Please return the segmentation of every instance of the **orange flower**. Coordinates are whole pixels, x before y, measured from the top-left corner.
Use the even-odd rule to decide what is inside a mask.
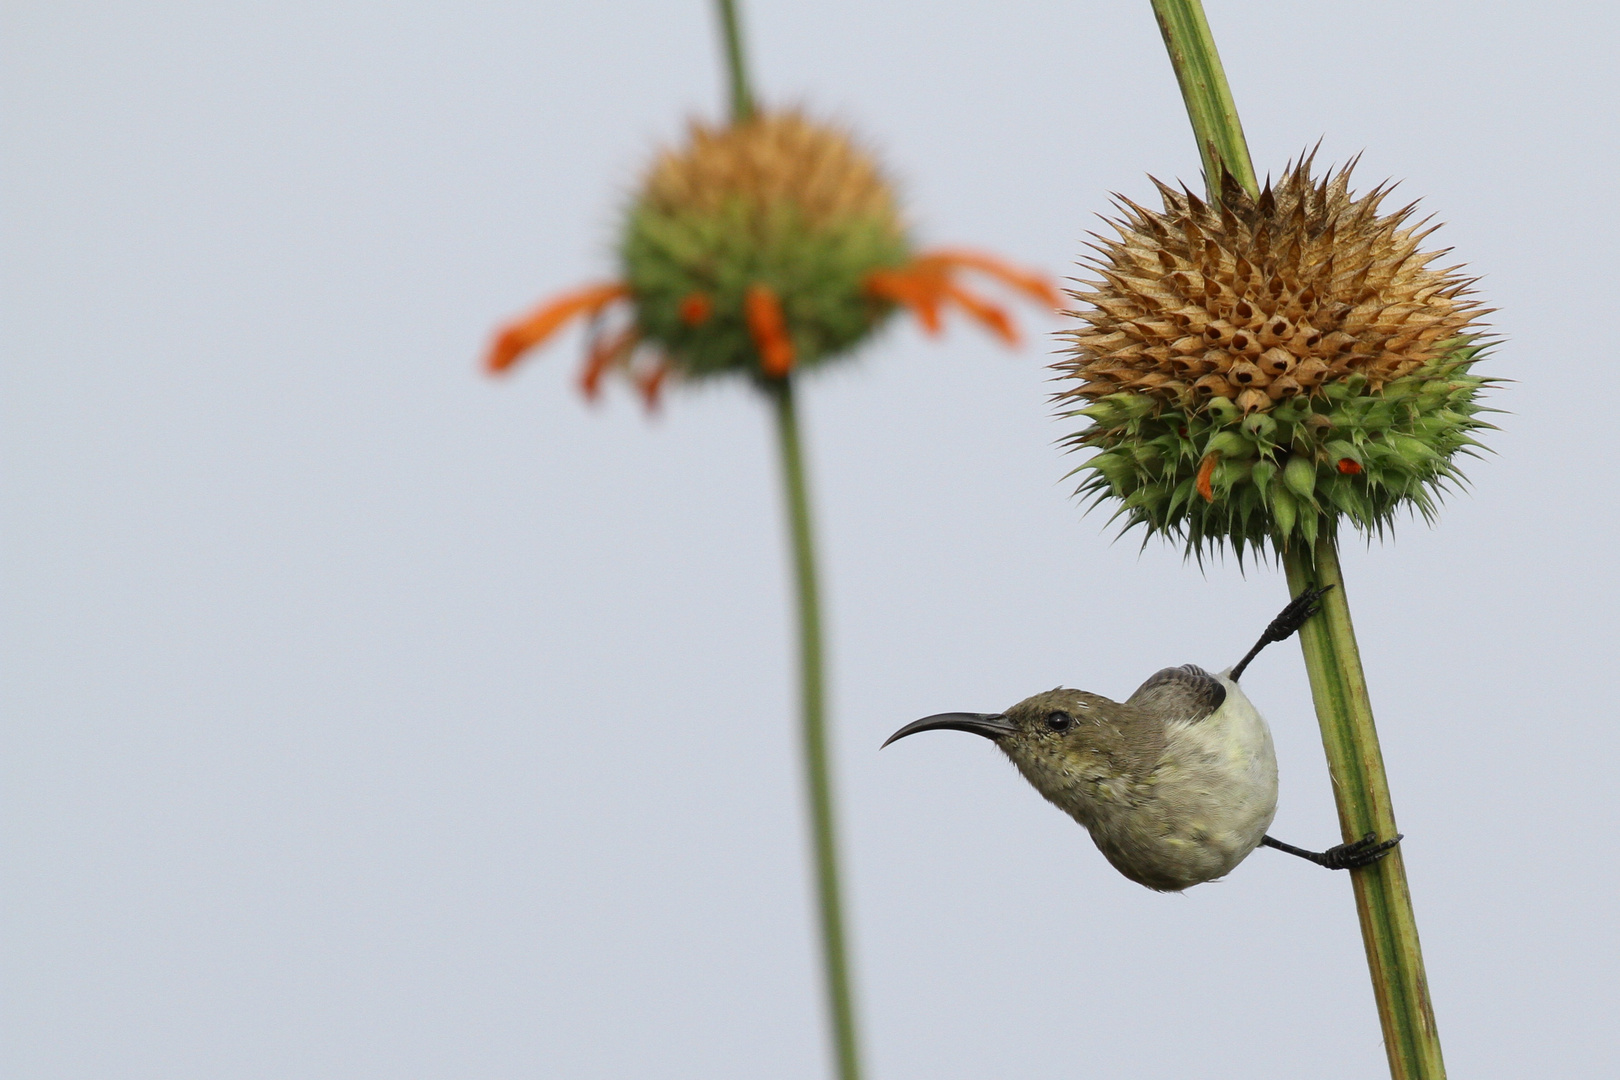
[[[500,329],[485,358],[485,369],[494,375],[506,372],[529,351],[538,348],[575,318],[591,319],[585,362],[579,374],[579,388],[589,401],[599,396],[602,379],[611,370],[622,370],[636,385],[649,409],[655,408],[669,367],[662,358],[640,356],[641,336],[633,322],[609,330],[603,325],[607,310],[630,297],[625,285],[616,282],[591,286],[548,300],[530,313]]]
[[[914,254],[894,197],[875,162],[844,133],[791,112],[766,112],[719,129],[693,124],[687,145],[658,155],[625,222],[622,280],[567,292],[500,330],[485,361],[489,372],[504,372],[574,319],[588,319],[587,357],[579,382],[587,397],[595,397],[609,372],[622,372],[652,406],[670,374],[693,379],[734,371],[767,382],[846,354],[899,308],[913,313],[930,335],[942,330],[942,314],[953,307],[1008,345],[1017,344],[1018,333],[1006,308],[970,288],[963,278],[979,274],[1054,311],[1061,305],[1057,289],[1045,278],[985,254],[952,248]]]
[[[484,363],[490,373],[503,373],[578,317],[593,320],[580,386],[588,399],[597,397],[603,376],[611,370],[623,370],[640,389],[649,406],[653,406],[672,366],[664,357],[637,360],[646,343],[633,323],[611,332],[602,330],[601,323],[607,310],[625,300],[633,318],[633,301],[625,284],[614,282],[585,287],[548,300],[529,314],[503,327],[497,334]],[[865,278],[864,291],[871,298],[899,305],[912,312],[931,336],[942,332],[942,311],[952,304],[1008,345],[1018,345],[1020,338],[1007,310],[961,285],[958,271],[970,269],[1000,282],[1055,311],[1062,305],[1057,290],[1044,276],[1017,268],[989,255],[963,250],[940,250],[922,254],[904,266],[873,271]],[[780,296],[767,284],[754,283],[745,294],[743,315],[764,376],[783,378],[795,367],[795,351]],[[684,324],[697,329],[716,315],[714,300],[705,293],[691,293],[681,301],[679,315]]]
[[[622,284],[614,282],[591,286],[563,295],[547,302],[523,318],[503,328],[498,335],[486,360],[487,370],[498,373],[507,369],[528,350],[541,344],[574,317],[595,316],[606,306],[627,296],[628,292]]]
[[[775,378],[785,378],[792,369],[795,361],[794,348],[788,335],[780,301],[768,286],[756,283],[748,288],[745,300],[745,312],[750,335],[760,355],[762,368],[766,375]]]
[[[920,255],[910,263],[897,268],[874,271],[866,277],[865,288],[868,294],[905,306],[913,312],[929,334],[937,334],[941,329],[940,310],[948,302],[953,302],[1008,344],[1017,344],[1018,337],[1009,317],[1003,309],[970,292],[955,279],[952,272],[962,269],[973,269],[1007,284],[1054,310],[1061,306],[1061,299],[1055,287],[1042,276],[1015,268],[991,256],[974,252],[944,249]]]
[[[686,296],[680,304],[679,313],[682,323],[694,327],[703,325],[713,315],[714,305],[712,299],[704,293],[695,292]]]
[[[1213,474],[1219,459],[1219,454],[1213,452],[1206,455],[1202,460],[1197,473],[1195,487],[1199,495],[1207,502],[1213,502],[1214,498],[1212,483]]]
[[[594,399],[599,392],[600,381],[606,371],[617,364],[621,366],[637,343],[637,336],[633,327],[625,327],[616,333],[608,335],[599,334],[594,336],[589,347],[586,362],[580,374],[580,386],[587,399]]]

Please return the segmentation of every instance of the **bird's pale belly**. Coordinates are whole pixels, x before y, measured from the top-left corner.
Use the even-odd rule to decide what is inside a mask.
[[[1219,711],[1201,721],[1171,725],[1165,753],[1146,781],[1133,785],[1132,798],[1121,800],[1087,824],[1100,851],[1126,876],[1155,890],[1176,891],[1226,875],[1257,847],[1276,814],[1277,770],[1271,735],[1263,719],[1234,683],[1223,679],[1229,695]]]

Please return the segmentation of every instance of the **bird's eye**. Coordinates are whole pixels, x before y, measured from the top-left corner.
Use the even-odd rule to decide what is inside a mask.
[[[1070,729],[1074,722],[1073,717],[1064,711],[1054,711],[1045,716],[1045,723],[1050,731],[1061,733]]]

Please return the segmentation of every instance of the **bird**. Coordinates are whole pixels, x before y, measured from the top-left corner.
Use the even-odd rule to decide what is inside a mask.
[[[969,732],[993,740],[1041,795],[1086,828],[1103,856],[1125,877],[1155,891],[1176,892],[1226,876],[1261,845],[1276,849],[1336,871],[1366,867],[1386,855],[1403,837],[1380,840],[1373,834],[1317,852],[1280,842],[1267,834],[1277,808],[1277,763],[1270,729],[1237,681],[1265,646],[1291,638],[1317,611],[1331,585],[1304,589],[1273,619],[1252,649],[1238,663],[1216,675],[1191,663],[1153,673],[1124,703],[1064,686],[1034,695],[1000,713],[951,712],[932,715],[903,726],[882,747],[919,732],[944,729]]]

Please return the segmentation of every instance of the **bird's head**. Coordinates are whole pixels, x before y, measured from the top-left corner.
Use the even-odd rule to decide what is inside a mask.
[[[1135,747],[1136,710],[1096,694],[1059,687],[1025,699],[1002,713],[941,713],[914,721],[893,734],[883,745],[919,732],[933,730],[961,730],[992,739],[1045,798],[1089,825],[1087,809],[1100,798],[1108,801],[1113,786],[1137,770],[1142,757],[1158,748]]]

